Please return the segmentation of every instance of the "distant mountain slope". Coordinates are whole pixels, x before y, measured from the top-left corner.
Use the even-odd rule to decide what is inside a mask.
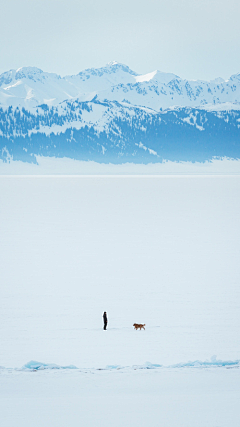
[[[137,74],[124,65],[110,62],[107,66],[99,69],[89,69],[79,73],[78,75],[62,77],[56,74],[44,72],[36,67],[24,67],[17,70],[11,70],[0,75],[0,105],[4,108],[8,106],[16,106],[28,108],[32,108],[44,103],[48,105],[56,105],[62,101],[80,97],[88,99],[92,99],[99,91],[106,90],[110,90],[114,85],[121,84],[135,83]]]
[[[223,157],[240,158],[240,110],[222,111],[210,111],[189,107],[172,109],[157,113],[151,110],[139,108],[115,102],[102,102],[95,100],[91,102],[65,102],[58,107],[50,108],[46,105],[40,106],[34,114],[24,109],[16,109],[10,108],[6,111],[0,109],[0,148],[1,158],[6,161],[10,159],[32,162],[36,162],[35,155],[62,157],[108,163],[132,162],[137,163],[160,162],[164,159],[176,161],[204,161],[216,157]]]

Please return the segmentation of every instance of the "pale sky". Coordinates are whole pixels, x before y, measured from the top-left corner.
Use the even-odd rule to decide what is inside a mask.
[[[240,0],[234,0],[0,0],[1,21],[0,30],[0,73],[24,66],[36,66],[44,70],[62,75],[75,74],[86,68],[100,67],[113,60],[123,63],[139,73],[147,73],[157,69],[166,72],[172,72],[183,78],[200,79],[212,79],[219,76],[226,78],[240,71]]]

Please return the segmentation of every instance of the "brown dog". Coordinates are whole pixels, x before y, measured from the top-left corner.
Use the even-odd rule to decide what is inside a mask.
[[[143,324],[138,324],[134,323],[133,325],[135,329],[135,330],[140,329],[141,331],[142,327],[145,331],[145,326],[147,325]]]

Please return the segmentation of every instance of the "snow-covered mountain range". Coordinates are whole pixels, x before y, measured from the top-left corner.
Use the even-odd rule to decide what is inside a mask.
[[[155,71],[141,76],[125,65],[113,62],[101,68],[85,70],[74,76],[61,77],[57,74],[47,73],[35,67],[27,67],[9,71],[0,75],[0,154],[3,159],[19,159],[34,162],[36,154],[61,157],[67,157],[104,162],[121,162],[128,161],[139,162],[160,161],[164,159],[179,160],[205,160],[215,156],[219,157],[226,156],[240,158],[240,74],[232,75],[227,81],[220,78],[211,81],[185,80],[174,74]]]
[[[81,101],[90,101],[96,97],[100,101],[106,100],[131,103],[133,105],[149,107],[157,111],[173,106],[189,106],[194,107],[202,105],[229,102],[238,102],[240,98],[240,73],[233,75],[226,81],[220,78],[211,81],[191,80],[184,80],[174,74],[155,71],[142,76],[122,64],[111,62],[105,67],[97,69],[87,69],[76,75],[61,77],[57,74],[47,73],[35,67],[24,67],[17,70],[11,70],[0,75],[0,106],[4,108],[9,106],[31,108],[41,104],[56,105],[63,101],[77,99]]]

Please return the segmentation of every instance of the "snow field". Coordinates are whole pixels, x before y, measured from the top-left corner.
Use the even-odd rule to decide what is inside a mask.
[[[65,371],[60,372],[47,371],[1,375],[0,400],[1,422],[4,427],[16,426],[21,427],[42,427],[48,425],[52,427],[75,427],[82,425],[88,427],[110,425],[117,427],[127,426],[136,427],[157,427],[161,425],[168,427],[218,427],[239,427],[239,370],[218,368],[217,370],[196,370],[192,369],[163,371],[153,370],[122,372],[99,371],[91,374],[82,372]]]
[[[212,427],[239,427],[239,313],[240,299],[239,282],[240,276],[239,261],[240,239],[239,231],[240,181],[239,176],[181,177],[2,177],[0,178],[1,276],[0,323],[0,366],[10,369],[0,369],[0,409],[4,427],[86,426],[105,425],[121,426]],[[237,361],[235,366],[205,368],[205,364],[192,368],[166,367],[195,360],[203,361]],[[32,361],[63,366],[75,365],[78,369],[29,371],[15,370]],[[109,318],[109,330],[102,331],[102,311],[107,311]],[[146,323],[146,331],[133,331],[133,322]],[[164,365],[154,369],[151,364]]]

